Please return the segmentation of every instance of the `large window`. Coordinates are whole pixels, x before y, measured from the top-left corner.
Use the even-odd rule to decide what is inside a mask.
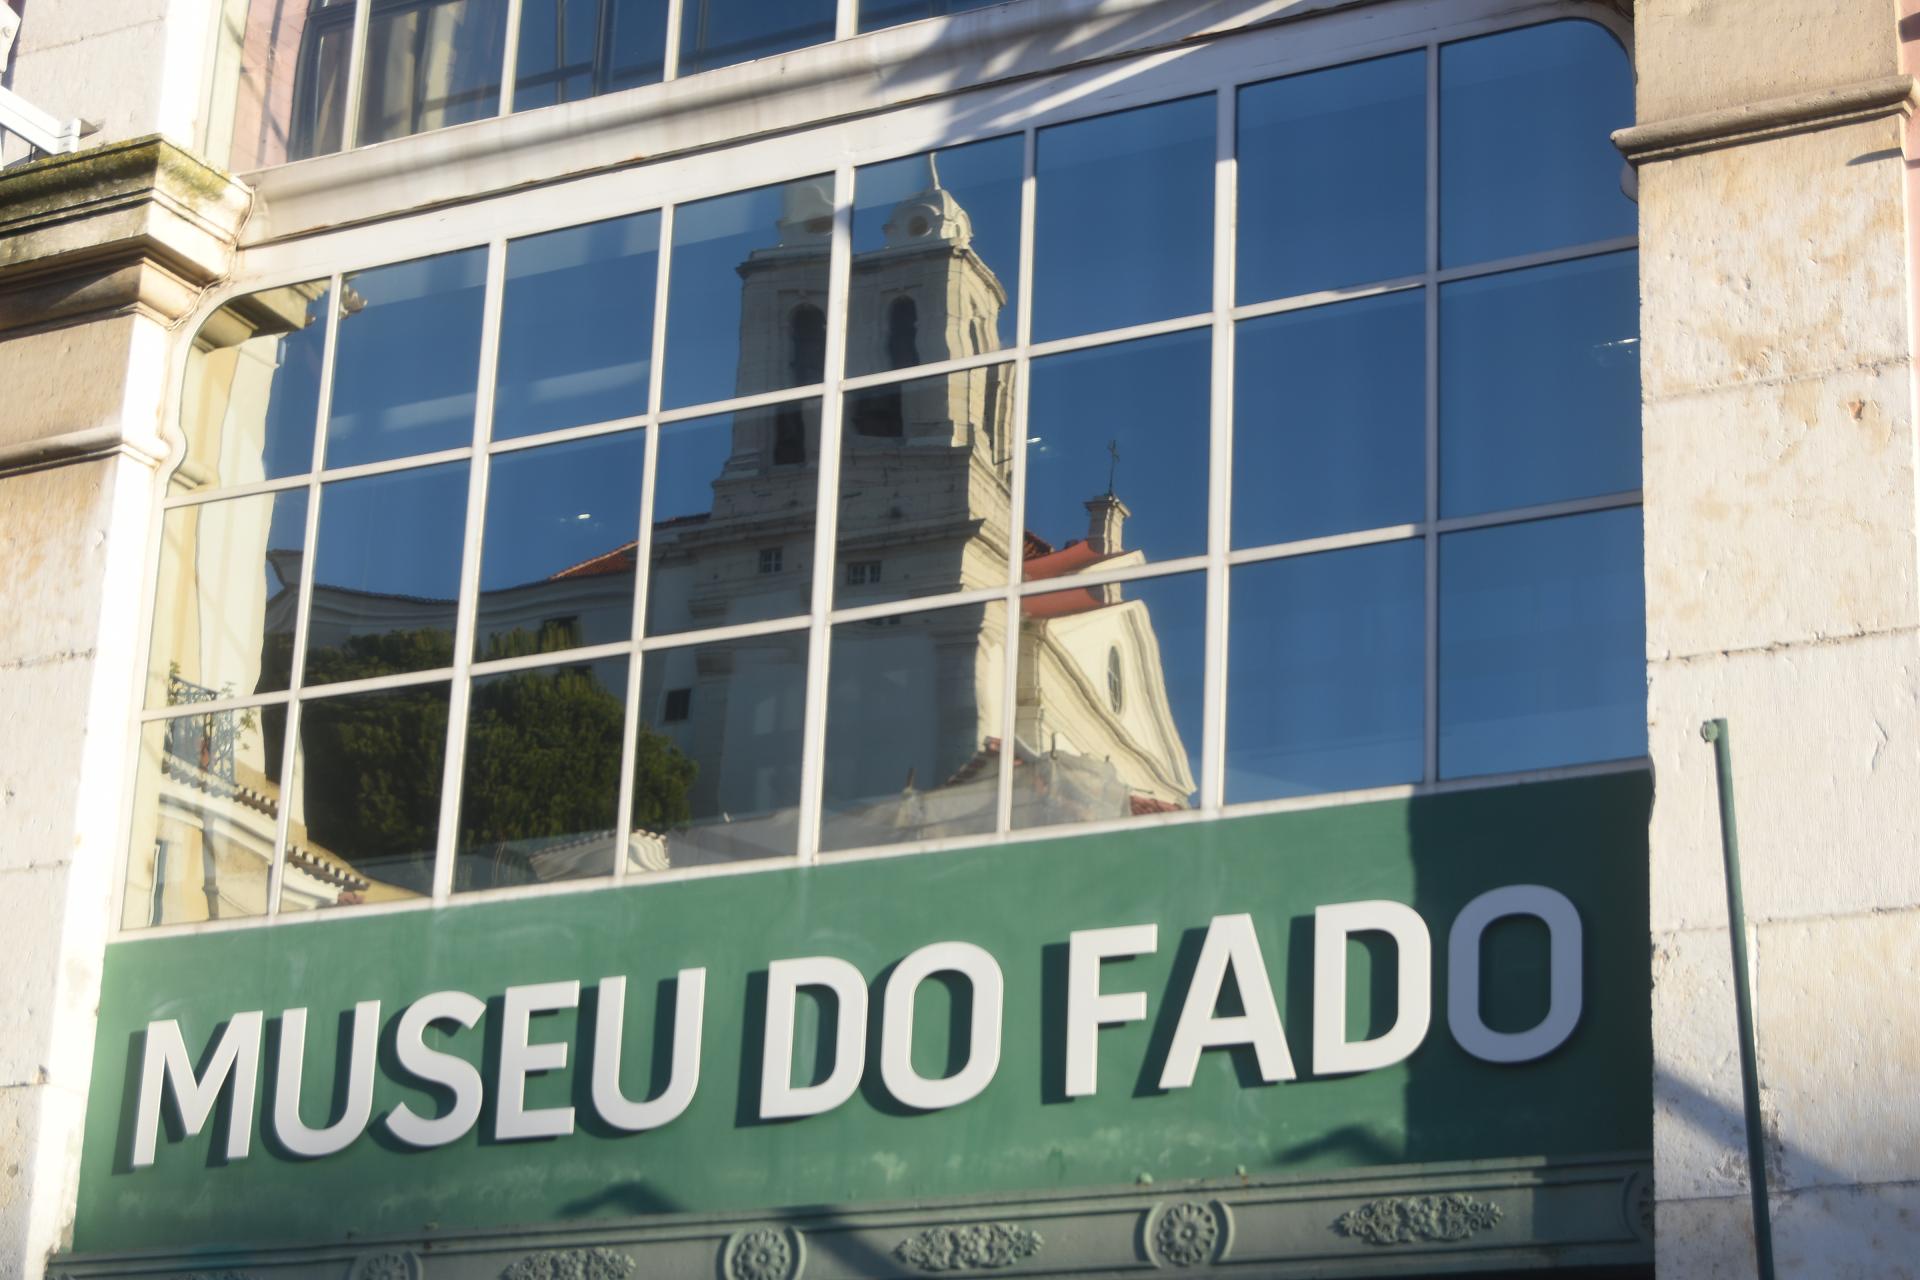
[[[166,502],[124,921],[126,928],[825,858],[1211,814],[1637,760],[1644,754],[1635,221],[1607,135],[1632,114],[1628,61],[1604,28],[1563,20],[1273,78],[1206,85],[1115,113],[1053,117],[1015,133],[528,234],[249,292],[220,306],[196,337],[181,414],[189,451]]]

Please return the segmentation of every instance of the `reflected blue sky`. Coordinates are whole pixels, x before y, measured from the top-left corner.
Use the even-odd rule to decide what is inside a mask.
[[[1205,311],[1211,304],[1216,103],[1210,94],[1040,130],[1038,141],[1034,271],[1033,338],[1042,341]]]
[[[1226,802],[1234,803],[1416,781],[1423,775],[1425,635],[1424,549],[1421,540],[1411,540],[1239,566],[1230,571]]]
[[[659,214],[650,212],[512,241],[508,248],[492,438],[503,439],[630,416],[646,411],[656,284]]]
[[[860,0],[858,31],[865,32],[929,17],[965,12],[1004,2],[1002,0]]]
[[[1611,34],[1593,22],[1560,21],[1444,45],[1440,57],[1441,266],[1466,265],[1635,233],[1638,211],[1621,189],[1624,162],[1609,136],[1634,122],[1633,72],[1625,51]]]
[[[1241,304],[1421,273],[1426,265],[1426,151],[1425,52],[1413,52],[1304,74],[1241,89],[1238,106],[1238,228],[1237,299]]]
[[[667,0],[522,0],[514,107],[516,111],[589,97],[601,93],[657,82],[663,74]]]
[[[349,274],[345,277],[326,448],[326,466],[337,467],[380,461],[467,445],[472,443],[486,251],[476,248]]]
[[[1058,548],[1089,535],[1088,501],[1106,493],[1111,475],[1114,493],[1132,510],[1122,532],[1122,545],[1157,561],[1206,551],[1211,331],[1205,328],[1033,361],[1028,426],[1025,528]],[[1117,463],[1109,452],[1110,443],[1119,451]]]
[[[1247,547],[1412,522],[1424,518],[1426,473],[1425,310],[1423,291],[1415,290],[1240,322],[1235,338],[1232,545]]]
[[[679,71],[681,75],[769,56],[833,39],[836,23],[836,0],[784,0],[770,5],[763,0],[684,0]]]
[[[1629,508],[1446,535],[1440,546],[1440,770],[1444,778],[1641,756],[1646,752],[1644,622],[1640,510]]]
[[[1640,408],[1637,255],[1631,251],[1448,284],[1441,289],[1439,346],[1441,515],[1456,516],[1636,489],[1640,482]]]
[[[326,318],[334,296],[329,288],[302,309],[307,324],[279,340],[276,365],[271,379],[262,462],[262,477],[270,479],[306,473],[312,468],[320,382],[326,332]],[[241,479],[237,474],[222,478]]]

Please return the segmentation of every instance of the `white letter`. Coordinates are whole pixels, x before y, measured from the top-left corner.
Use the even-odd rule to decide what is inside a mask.
[[[859,970],[844,960],[822,956],[774,961],[769,967],[760,1115],[765,1119],[803,1116],[826,1112],[846,1101],[857,1089],[864,1067],[868,991]],[[812,1086],[795,1087],[791,1083],[797,992],[803,985],[831,989],[837,1001],[837,1036],[833,1066],[828,1078]]]
[[[196,1078],[177,1020],[152,1021],[147,1027],[132,1160],[134,1169],[154,1164],[163,1087],[169,1079],[187,1137],[197,1135],[206,1124],[221,1090],[230,1075],[234,1083],[226,1153],[227,1160],[243,1159],[249,1154],[263,1014],[259,1011],[236,1013],[226,1026],[203,1078]]]
[[[1391,901],[1365,901],[1317,907],[1314,928],[1314,1015],[1313,1070],[1316,1075],[1361,1072],[1391,1065],[1411,1056],[1429,1030],[1431,1011],[1431,940],[1425,922],[1411,907]],[[1346,1040],[1348,936],[1364,932],[1383,932],[1393,939],[1397,955],[1397,1010],[1394,1025],[1378,1037],[1360,1041]]]
[[[453,1054],[427,1047],[423,1036],[430,1023],[446,1020],[471,1029],[485,1013],[484,1001],[461,991],[443,991],[420,997],[405,1011],[397,1029],[396,1053],[401,1066],[417,1078],[450,1090],[454,1099],[446,1114],[437,1118],[423,1118],[402,1101],[385,1119],[385,1126],[398,1140],[425,1149],[448,1144],[466,1135],[481,1114],[484,1086],[478,1068]]]
[[[332,1124],[319,1129],[309,1128],[300,1117],[300,1099],[303,1075],[307,1011],[304,1007],[285,1010],[282,1017],[274,1114],[275,1134],[292,1154],[310,1158],[328,1155],[346,1148],[364,1131],[371,1113],[375,1063],[379,1033],[380,1001],[356,1002],[352,1027],[347,1098],[341,1117]]]
[[[1253,1045],[1263,1081],[1293,1080],[1296,1076],[1251,917],[1245,913],[1212,918],[1169,1050],[1159,1087],[1166,1090],[1191,1086],[1202,1049],[1247,1044]],[[1233,972],[1246,1013],[1237,1016],[1216,1017],[1214,1013],[1229,967]]]
[[[578,1007],[580,985],[577,980],[508,987],[504,994],[501,1055],[494,1136],[498,1141],[571,1135],[575,1117],[571,1106],[525,1110],[524,1089],[528,1074],[565,1068],[569,1049],[565,1043],[529,1044],[529,1023],[532,1013]]]
[[[1157,947],[1157,925],[1149,924],[1078,931],[1070,933],[1067,984],[1065,1092],[1067,1097],[1092,1096],[1097,1090],[1097,1037],[1100,1027],[1142,1020],[1148,1015],[1147,994],[1137,991],[1102,995],[1099,989],[1102,961],[1153,953]]]
[[[952,1107],[975,1097],[992,1081],[1000,1060],[1004,985],[1002,972],[991,955],[976,945],[963,942],[940,942],[921,947],[904,958],[889,977],[883,1005],[881,1076],[890,1093],[902,1104],[928,1111]],[[918,986],[934,972],[951,971],[965,976],[974,992],[967,1064],[951,1077],[930,1080],[917,1074],[911,1059],[915,1000]]]
[[[612,1127],[632,1132],[660,1127],[682,1114],[694,1096],[699,1074],[704,997],[705,968],[679,970],[677,979],[670,1079],[658,1099],[634,1104],[624,1096],[619,1082],[624,1028],[626,977],[610,975],[599,983],[591,1096],[597,1113]]]
[[[1540,885],[1517,885],[1492,890],[1470,901],[1453,923],[1449,940],[1448,1016],[1451,1033],[1464,1050],[1483,1061],[1506,1063],[1529,1061],[1545,1056],[1564,1042],[1576,1027],[1582,1010],[1582,928],[1577,909],[1563,894]],[[1547,923],[1550,936],[1550,995],[1548,1012],[1540,1024],[1525,1033],[1500,1033],[1487,1028],[1480,1016],[1480,942],[1485,929],[1496,919],[1514,915],[1531,915]]]

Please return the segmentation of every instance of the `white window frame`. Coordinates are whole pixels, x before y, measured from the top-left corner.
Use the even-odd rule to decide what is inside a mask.
[[[1636,248],[1635,235],[1451,269],[1438,266],[1438,60],[1441,44],[1573,17],[1603,25],[1632,53],[1631,26],[1599,0],[1388,0],[1298,23],[1090,64],[803,130],[428,211],[379,216],[330,232],[267,241],[245,250],[233,274],[179,329],[185,336],[233,297],[314,279],[339,280],[351,272],[479,245],[488,251],[474,443],[437,453],[169,497],[166,467],[153,513],[137,680],[144,704],[162,518],[172,508],[459,460],[472,464],[453,667],[326,685],[328,695],[452,682],[433,896],[429,900],[359,905],[347,913],[277,911],[290,803],[282,803],[265,916],[123,929],[124,872],[116,888],[115,921],[122,938],[281,924],[598,889],[630,879],[648,884],[1105,832],[1502,786],[1518,782],[1644,770],[1646,757],[1449,780],[1438,778],[1438,546],[1443,533],[1640,505],[1640,490],[1466,517],[1439,517],[1437,315],[1441,283]],[[653,209],[661,213],[649,404],[661,403],[675,205],[767,185],[831,174],[835,192],[825,368],[844,367],[854,171],[864,165],[1012,134],[1025,138],[1016,340],[1004,350],[488,443],[509,240]],[[1193,809],[1038,829],[1011,828],[1013,752],[1002,750],[995,832],[823,854],[819,848],[829,652],[833,625],[997,600],[1015,617],[1022,596],[1186,572],[1206,573],[1205,680],[1199,799]],[[1009,538],[1007,586],[833,609],[840,574],[835,531],[843,399],[848,391],[1003,363],[1014,370],[1012,439],[1024,440],[1030,362],[1036,358],[1147,336],[1212,329],[1208,551],[1200,556],[1022,583],[1022,539]],[[627,826],[643,661],[650,650],[803,630],[810,638],[797,857],[629,874],[621,857],[612,877],[456,893],[451,888],[471,677],[631,654],[618,826]],[[1237,804],[1224,804],[1228,575],[1231,566],[1421,537],[1426,553],[1425,768],[1420,782]],[[1424,288],[1427,311],[1426,517],[1418,522],[1242,550],[1229,550],[1233,341],[1238,321],[1317,305]],[[1428,269],[1407,278],[1247,305],[1234,305],[1236,88],[1295,73],[1422,48],[1427,53]],[[1045,126],[1210,92],[1218,104],[1212,309],[1203,313],[1039,343],[1031,340],[1036,135]],[[822,401],[811,610],[807,616],[643,637],[658,425],[815,396]],[[634,636],[622,643],[480,663],[472,661],[481,535],[491,454],[645,427],[647,493],[637,550]],[[297,739],[314,556],[303,556],[290,690],[193,704],[193,715],[282,703],[289,706],[279,780],[285,787]],[[1017,664],[1008,655],[1000,716],[1004,739],[1015,718]],[[314,459],[323,459],[333,360],[321,378]],[[1024,510],[1025,450],[1013,450],[1012,510]],[[141,734],[132,735],[124,795],[134,796]],[[178,390],[164,428],[181,452]],[[190,344],[180,342],[172,385],[183,387]],[[122,816],[121,849],[130,857],[131,805]],[[315,539],[319,502],[308,502],[307,546]],[[143,727],[179,708],[151,707],[139,716]],[[390,193],[395,208],[408,202],[402,183]],[[330,353],[337,309],[328,315]]]

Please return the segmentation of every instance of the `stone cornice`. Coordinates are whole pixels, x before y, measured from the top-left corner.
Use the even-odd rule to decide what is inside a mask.
[[[0,331],[58,326],[135,312],[167,324],[190,312],[202,290],[227,274],[239,232],[253,203],[250,189],[160,137],[146,137],[43,160],[0,173]]]
[[[1915,84],[1912,75],[1897,74],[1851,84],[1632,126],[1613,133],[1612,140],[1633,164],[1638,165],[1809,130],[1864,121],[1914,111]]]

